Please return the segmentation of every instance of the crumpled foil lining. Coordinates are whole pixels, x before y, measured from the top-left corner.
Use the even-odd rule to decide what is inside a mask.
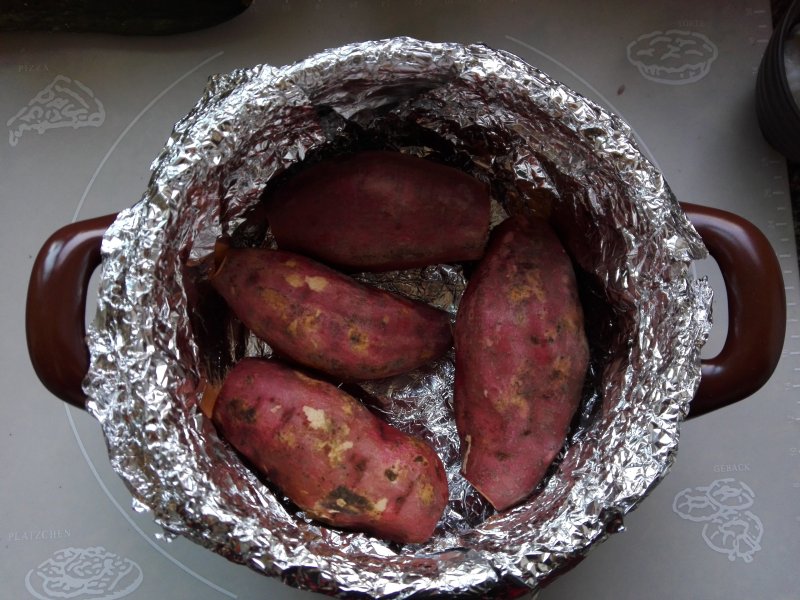
[[[260,66],[213,77],[194,109],[179,122],[152,168],[152,178],[142,200],[120,214],[105,236],[97,315],[87,334],[92,363],[85,384],[89,409],[102,424],[113,466],[130,488],[136,510],[150,511],[168,536],[183,536],[287,584],[332,595],[380,598],[509,596],[535,591],[624,524],[623,519],[666,474],[675,458],[679,428],[700,380],[700,350],[710,330],[711,291],[706,281],[692,279],[691,261],[705,257],[706,250],[658,170],[638,151],[629,127],[620,119],[511,54],[482,45],[463,45],[398,38],[339,47],[283,68]],[[452,500],[433,539],[422,545],[397,545],[357,533],[341,532],[312,522],[248,469],[198,409],[205,379],[243,354],[269,353],[262,343],[230,339],[212,352],[198,339],[192,265],[201,265],[219,236],[243,237],[249,212],[273,183],[300,163],[355,148],[380,146],[430,156],[460,167],[492,185],[496,222],[512,212],[545,212],[557,226],[581,276],[592,355],[584,406],[548,479],[527,503],[496,515],[459,475],[458,441],[452,419],[453,354],[417,372],[357,387],[392,422],[433,442],[448,469]],[[442,265],[420,270],[359,277],[373,283],[433,302],[454,313],[467,278],[459,265]],[[256,242],[269,244],[268,232]]]

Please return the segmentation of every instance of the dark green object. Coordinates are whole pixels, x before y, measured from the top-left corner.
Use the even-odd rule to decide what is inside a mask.
[[[0,0],[0,31],[98,32],[128,35],[164,35],[192,31],[213,26],[228,20],[241,13],[251,4],[252,0],[29,0]]]

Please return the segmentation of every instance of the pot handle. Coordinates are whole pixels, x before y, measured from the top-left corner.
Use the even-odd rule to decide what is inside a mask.
[[[686,203],[681,203],[682,207],[720,268],[725,284],[728,308],[728,332],[722,349],[717,356],[701,361],[701,381],[690,406],[689,418],[696,417],[734,403],[751,395],[763,386],[774,372],[782,352],[786,328],[786,299],[782,273],[778,259],[768,239],[756,226],[739,216],[723,210]]]
[[[117,216],[112,214],[70,224],[60,229],[48,238],[35,259],[27,293],[25,322],[28,352],[36,374],[48,390],[61,399],[80,408],[85,408],[86,397],[82,390],[82,382],[89,368],[89,353],[85,341],[85,310],[88,285],[92,274],[101,261],[101,243],[103,235]]]

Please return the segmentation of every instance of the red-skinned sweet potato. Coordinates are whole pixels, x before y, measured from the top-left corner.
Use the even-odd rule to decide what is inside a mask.
[[[446,352],[452,344],[450,317],[445,311],[362,283],[306,257],[285,251],[266,249],[229,249],[211,278],[211,283],[227,302],[231,309],[250,330],[280,353],[300,363],[344,380],[362,380],[382,378],[405,372],[429,362]]]
[[[488,237],[490,213],[490,199],[487,185],[460,170],[424,159],[389,151],[369,151],[322,161],[299,173],[278,187],[268,200],[267,211],[270,226],[279,248],[298,252],[339,268],[370,271],[401,269],[440,263],[477,260],[482,254]]]
[[[332,526],[369,533],[384,539],[405,543],[422,543],[431,536],[448,501],[448,487],[443,465],[431,446],[386,424],[357,400],[333,385],[307,376],[274,360],[249,358],[239,361],[225,378],[213,409],[213,420],[223,437],[296,504],[313,518]]]
[[[457,427],[462,443],[463,475],[498,511],[513,506],[531,494],[564,444],[569,425],[580,402],[589,356],[575,274],[570,260],[554,231],[543,219],[510,218],[493,231],[486,253],[469,282],[459,305],[454,333],[456,363],[454,393],[454,404]]]

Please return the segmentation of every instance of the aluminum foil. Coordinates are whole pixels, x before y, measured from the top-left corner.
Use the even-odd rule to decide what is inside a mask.
[[[154,164],[149,185],[139,203],[121,213],[105,236],[97,315],[87,334],[92,363],[85,384],[90,410],[102,424],[113,466],[132,491],[134,509],[151,512],[168,536],[183,536],[287,584],[332,595],[380,598],[510,596],[535,591],[624,524],[624,518],[666,474],[676,455],[679,428],[700,380],[700,350],[710,330],[711,291],[706,281],[692,279],[691,261],[707,256],[705,249],[658,170],[639,152],[628,126],[614,115],[511,54],[482,45],[463,45],[396,38],[339,47],[286,67],[259,66],[212,78],[194,109],[178,123]],[[557,227],[579,273],[593,358],[585,401],[564,448],[540,490],[518,507],[496,515],[459,475],[459,449],[452,418],[453,355],[413,373],[356,387],[393,424],[431,440],[448,468],[452,499],[434,536],[424,545],[398,545],[358,533],[337,531],[312,521],[245,466],[199,410],[205,380],[220,377],[238,356],[269,353],[269,348],[217,320],[202,301],[202,265],[220,235],[245,245],[269,244],[269,235],[252,215],[264,193],[299,165],[366,146],[388,148],[446,161],[490,183],[495,204],[494,223],[515,212],[545,213]],[[454,313],[467,278],[461,265],[440,265],[414,271],[361,276],[374,284],[425,299]]]

